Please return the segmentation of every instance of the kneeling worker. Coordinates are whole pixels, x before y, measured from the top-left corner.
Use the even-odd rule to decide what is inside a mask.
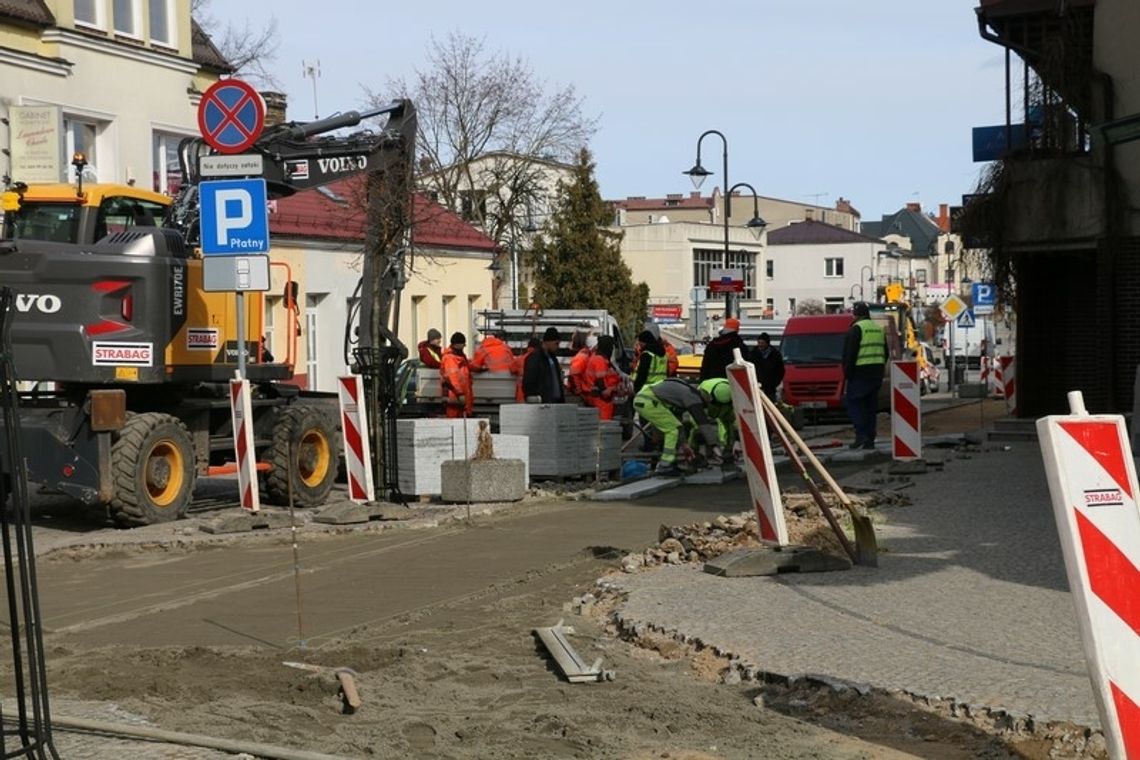
[[[717,423],[718,444],[725,453],[732,450],[738,438],[735,413],[732,401],[731,392],[728,379],[716,377],[704,381],[697,387],[704,402],[707,413]]]
[[[682,379],[670,378],[652,385],[644,386],[634,398],[634,406],[640,417],[663,434],[664,444],[656,475],[674,476],[682,473],[676,462],[679,439],[684,418],[687,414],[697,429],[697,433],[709,452],[709,459],[715,460],[720,458],[716,428],[705,412],[704,400],[698,389]]]

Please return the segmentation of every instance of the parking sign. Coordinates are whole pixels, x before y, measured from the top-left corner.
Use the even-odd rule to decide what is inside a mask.
[[[203,255],[244,255],[267,252],[269,248],[269,237],[266,183],[264,179],[206,181],[199,184],[200,202],[200,237]]]
[[[972,289],[972,296],[975,314],[980,315],[992,314],[996,303],[996,288],[993,282],[978,282],[973,284]]]

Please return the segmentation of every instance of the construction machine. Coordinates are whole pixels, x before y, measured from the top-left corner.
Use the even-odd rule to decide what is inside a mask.
[[[918,365],[921,394],[937,389],[938,370],[922,344],[922,338],[917,328],[912,306],[906,301],[903,285],[899,283],[891,283],[883,289],[883,303],[869,304],[873,319],[890,322],[898,334],[907,357],[916,361]]]
[[[204,290],[202,256],[198,249],[200,160],[212,152],[200,138],[191,138],[179,145],[183,185],[173,199],[129,185],[11,185],[3,195],[3,235],[0,239],[0,284],[13,290],[12,350],[16,376],[21,382],[20,425],[27,462],[0,461],[4,477],[25,466],[29,482],[106,510],[123,526],[162,522],[183,517],[191,501],[196,477],[233,470],[234,448],[227,382],[234,377],[240,350],[249,357],[245,372],[253,390],[253,427],[258,467],[269,503],[317,506],[325,502],[337,473],[339,443],[336,396],[305,391],[293,384],[297,324],[296,287],[285,264],[271,262],[284,275],[290,344],[285,356],[273,359],[263,347],[264,294],[248,292],[246,316],[238,325],[235,293]],[[290,122],[267,127],[245,155],[258,157],[271,199],[355,175],[364,175],[369,221],[365,243],[358,344],[354,352],[370,401],[380,484],[394,484],[395,369],[408,352],[395,336],[394,323],[405,275],[404,258],[409,240],[416,112],[411,101],[401,100],[365,113],[351,112],[312,122]],[[381,128],[333,135],[373,117],[387,117]],[[73,163],[82,178],[83,157],[77,154]]]

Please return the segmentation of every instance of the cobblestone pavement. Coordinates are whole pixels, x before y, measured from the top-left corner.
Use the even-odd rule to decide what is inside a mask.
[[[915,486],[906,491],[915,503],[883,511],[884,523],[877,526],[882,553],[879,568],[856,568],[847,572],[784,575],[766,578],[725,579],[709,575],[692,566],[667,567],[643,573],[608,577],[630,595],[621,613],[627,624],[643,623],[693,638],[741,658],[745,664],[785,675],[812,674],[998,709],[1040,720],[1066,720],[1092,727],[1099,725],[1065,573],[1039,450],[1036,443],[1020,443],[969,456],[951,455],[944,469],[915,477]]]

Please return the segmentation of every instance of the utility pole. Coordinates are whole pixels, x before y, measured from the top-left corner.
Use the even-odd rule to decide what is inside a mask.
[[[319,112],[317,92],[317,79],[321,76],[319,59],[312,63],[302,61],[303,73],[303,77],[311,78],[313,83],[314,111],[314,119],[319,119]]]

